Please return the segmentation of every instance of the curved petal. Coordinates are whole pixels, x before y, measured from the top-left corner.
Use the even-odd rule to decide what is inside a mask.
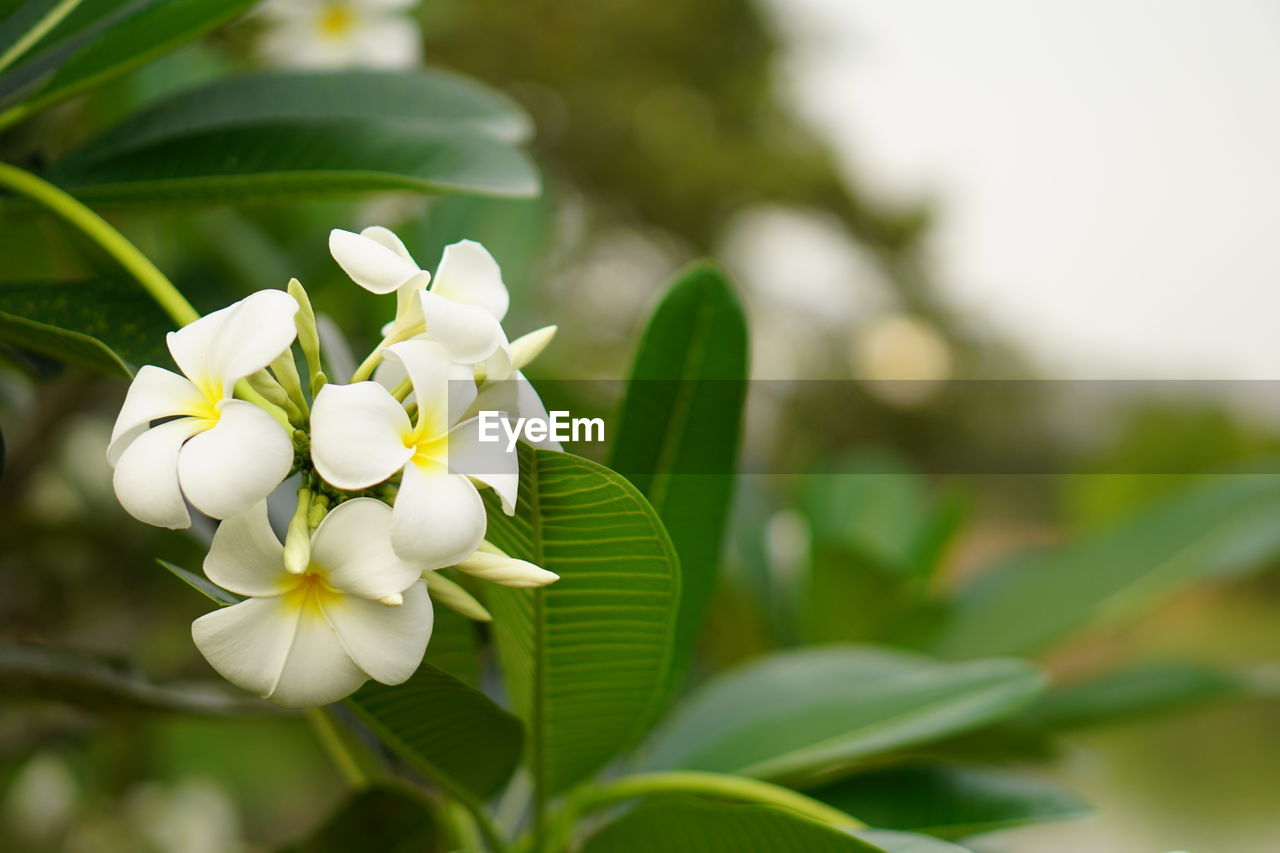
[[[372,240],[390,250],[417,269],[418,265],[400,238],[389,229],[382,226],[370,226],[362,230],[359,236]]]
[[[220,405],[217,425],[186,442],[178,458],[178,473],[184,495],[195,507],[213,518],[227,518],[242,512],[267,496],[288,475],[293,459],[293,447],[291,439],[274,419],[258,406],[241,400],[223,400]]]
[[[229,591],[244,596],[275,596],[287,591],[298,584],[298,579],[284,569],[283,548],[270,525],[266,502],[262,501],[236,515],[227,518],[217,528],[204,563],[204,572],[211,581]]]
[[[421,576],[421,567],[404,561],[396,554],[391,545],[392,509],[381,501],[371,498],[357,498],[343,503],[326,516],[315,531],[312,540],[312,562],[323,571],[326,581],[333,587],[352,596],[358,596],[375,601],[389,595],[401,593]]]
[[[403,604],[390,607],[352,595],[326,601],[323,607],[325,615],[346,652],[362,670],[375,680],[390,685],[402,683],[412,675],[421,663],[432,632],[433,612],[425,582],[420,579],[403,592]]]
[[[201,415],[208,405],[198,388],[185,377],[159,367],[148,365],[142,367],[134,377],[114,426],[108,449],[108,460],[113,466],[127,445],[149,427],[151,421],[175,415]]]
[[[436,275],[432,291],[444,298],[457,303],[480,307],[500,322],[505,316],[509,306],[509,293],[502,279],[500,267],[492,256],[479,242],[464,240],[445,247]]]
[[[373,237],[338,229],[333,229],[330,235],[329,246],[332,257],[355,283],[375,294],[386,294],[394,291],[420,271],[416,263],[401,254],[399,249],[389,247],[383,241],[384,235],[377,231]]]
[[[511,377],[513,370],[513,354],[509,344],[504,340],[489,358],[477,368],[477,374],[482,372],[485,381],[504,381]]]
[[[181,529],[190,526],[190,518],[179,484],[178,465],[183,444],[205,427],[198,419],[180,418],[145,431],[126,447],[117,461],[113,477],[113,485],[118,499],[129,514],[145,523],[173,529]]]
[[[518,457],[514,446],[509,450],[506,435],[500,432],[498,441],[480,441],[480,418],[472,418],[458,425],[448,433],[447,454],[447,465],[451,471],[468,476],[494,489],[499,496],[504,512],[509,515],[513,514],[518,491],[519,469]]]
[[[303,607],[297,623],[297,630],[278,680],[266,698],[281,706],[295,708],[323,705],[342,699],[354,692],[368,679],[368,675],[352,660],[323,613],[324,605],[314,608],[309,605]],[[334,596],[326,601],[340,601],[344,596]]]
[[[550,419],[547,411],[532,383],[520,371],[516,371],[513,378],[516,396],[515,416],[524,418],[544,421]],[[557,451],[564,451],[560,442],[549,436],[544,440],[531,443],[535,447]]]
[[[422,33],[417,23],[408,17],[396,16],[380,16],[366,21],[350,36],[356,47],[362,66],[381,69],[414,69],[422,64]]]
[[[182,371],[213,401],[230,396],[234,382],[265,367],[288,348],[296,336],[294,317],[300,307],[293,297],[281,290],[261,290],[225,308],[208,314],[167,336],[169,350]]]
[[[411,380],[419,410],[418,420],[420,425],[427,419],[426,424],[418,431],[425,437],[430,438],[442,435],[468,410],[476,398],[477,392],[472,370],[449,359],[445,350],[433,341],[418,338],[388,347],[383,352],[387,360],[398,361]]]
[[[275,690],[295,639],[301,610],[291,601],[281,597],[266,598],[252,598],[207,614],[195,620],[192,625],[192,636],[196,646],[212,667],[231,683],[260,696],[267,697]]]
[[[385,480],[405,465],[414,452],[404,443],[412,428],[408,417],[400,403],[382,386],[375,382],[366,381],[347,385],[326,385],[316,397],[311,414],[311,453],[316,469],[325,480],[337,488],[351,490],[367,488]]]
[[[393,509],[392,544],[396,552],[404,559],[420,563],[423,571],[456,564],[472,554],[483,540],[486,527],[486,518],[483,503],[474,485],[464,476],[448,473],[443,467],[413,464],[406,466],[402,483]]]
[[[478,364],[489,358],[506,340],[498,319],[481,307],[453,302],[434,291],[428,290],[421,293],[422,306],[427,336],[443,345],[452,359],[464,364]]]
[[[395,319],[383,329],[384,337],[395,337],[399,340],[403,340],[415,334],[420,334],[425,328],[425,320],[422,310],[421,294],[425,289],[430,280],[429,273],[422,271],[401,285],[396,291],[397,303]]]

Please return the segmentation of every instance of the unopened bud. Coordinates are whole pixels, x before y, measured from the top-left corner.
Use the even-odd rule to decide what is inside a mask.
[[[423,574],[427,582],[429,595],[434,602],[442,604],[475,621],[490,622],[492,617],[482,604],[461,586],[436,571],[428,571]]]
[[[497,549],[490,546],[490,550],[480,550],[454,567],[459,570],[477,578],[513,588],[535,588],[545,586],[558,580],[559,576],[529,562],[512,558],[500,552],[494,553]]]
[[[403,596],[399,593],[393,593],[378,599],[378,603],[390,607],[401,606],[403,603]]]
[[[310,508],[307,519],[308,527],[313,530],[318,526],[328,512],[329,508],[329,501],[327,497],[323,495],[316,495],[312,498]]]
[[[512,370],[520,370],[538,357],[552,341],[558,329],[556,325],[550,325],[524,335],[512,342],[510,347]]]
[[[316,323],[315,313],[306,290],[296,278],[290,280],[286,291],[297,301],[299,308],[295,321],[298,333],[298,341],[301,347],[314,383],[314,376],[321,371],[320,344]]]
[[[286,571],[292,574],[302,574],[309,568],[311,557],[311,531],[308,523],[311,507],[311,493],[309,489],[303,488],[298,490],[297,506],[287,530],[284,548],[284,564]]]

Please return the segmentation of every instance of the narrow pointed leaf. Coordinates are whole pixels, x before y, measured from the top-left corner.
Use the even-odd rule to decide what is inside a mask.
[[[1053,784],[1031,777],[998,770],[942,764],[917,764],[871,770],[805,793],[855,815],[872,826],[956,839],[1042,822],[1070,819],[1086,815],[1090,810],[1077,796]]]
[[[1254,474],[1211,478],[1106,531],[1062,548],[1025,555],[979,578],[960,594],[945,625],[927,648],[933,653],[951,659],[1038,652],[1065,635],[1101,617],[1129,611],[1196,578],[1249,569],[1280,552],[1280,476]]]
[[[537,591],[492,587],[487,596],[508,693],[530,730],[530,762],[536,783],[549,794],[582,779],[638,740],[660,708],[662,690],[668,676],[670,644],[679,597],[679,562],[659,518],[640,494],[621,476],[595,463],[569,454],[522,447],[520,489],[515,517],[504,516],[489,493],[489,539],[512,556],[532,562],[559,575],[561,580]]]
[[[162,559],[157,559],[159,564],[178,578],[216,603],[223,606],[239,603],[241,599],[237,596],[217,586],[202,575],[196,574]]]
[[[370,682],[346,700],[346,705],[390,748],[413,767],[448,788],[458,788],[475,797],[489,797],[507,780],[519,759],[523,740],[520,721],[494,704],[487,696],[425,662],[407,682],[393,687]]]
[[[641,805],[607,826],[587,841],[581,853],[706,853],[710,851],[733,851],[737,853],[883,853],[882,848],[830,826],[810,820],[783,809],[765,806],[712,803],[689,798],[673,798]]]
[[[876,755],[937,740],[982,726],[1021,710],[1044,690],[1044,677],[1028,662],[999,658],[952,665],[905,652],[865,647],[829,646],[779,653],[716,677],[687,697],[652,743],[648,768],[678,768],[788,779],[837,770]]]
[[[704,263],[691,268],[680,276],[650,319],[632,368],[626,396],[619,413],[610,464],[643,492],[663,520],[679,555],[682,567],[682,591],[673,656],[672,680],[678,680],[687,667],[719,575],[721,548],[732,495],[748,369],[747,320],[729,282],[720,268]]]

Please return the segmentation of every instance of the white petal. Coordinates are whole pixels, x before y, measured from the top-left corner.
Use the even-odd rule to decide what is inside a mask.
[[[326,481],[340,489],[355,490],[372,486],[385,480],[406,464],[413,452],[404,442],[412,427],[402,406],[387,390],[376,382],[366,381],[348,385],[326,385],[316,397],[311,414],[311,453],[316,469]]]
[[[183,493],[195,507],[213,518],[225,518],[243,512],[266,497],[288,475],[294,456],[292,442],[279,423],[258,406],[241,400],[224,400],[219,406],[219,418],[215,426],[188,441],[179,455],[178,470]]]
[[[370,226],[360,231],[360,236],[372,240],[390,250],[417,269],[418,265],[400,238],[389,229],[382,226]]]
[[[145,431],[127,446],[117,461],[113,477],[114,489],[121,504],[134,518],[152,525],[174,529],[181,529],[190,526],[190,517],[180,489],[178,469],[180,453],[183,443],[205,427],[198,419],[180,418]]]
[[[422,310],[421,294],[431,279],[429,273],[424,271],[411,278],[397,289],[397,305],[395,319],[383,329],[384,337],[396,336],[400,341],[413,334],[420,334],[425,328],[425,320]]]
[[[456,564],[472,554],[483,540],[486,527],[486,517],[483,503],[474,485],[464,476],[448,473],[442,468],[433,468],[413,464],[407,465],[393,511],[392,545],[402,558],[421,564],[421,569],[428,570]]]
[[[383,352],[386,360],[399,362],[411,380],[419,410],[419,422],[425,417],[429,421],[423,432],[428,437],[442,435],[467,411],[475,400],[477,393],[472,371],[468,367],[449,360],[444,350],[431,340],[415,339],[387,347]]]
[[[329,245],[332,256],[354,282],[376,294],[390,293],[420,272],[417,265],[399,254],[396,249],[390,248],[378,239],[335,228],[330,235]]]
[[[354,596],[344,596],[336,600],[325,600],[324,612],[347,653],[362,670],[379,682],[391,685],[402,683],[410,677],[420,665],[431,635],[433,624],[433,613],[425,582],[419,579],[403,592],[403,604],[391,607]]]
[[[459,563],[454,568],[481,579],[515,588],[534,588],[544,586],[558,580],[559,576],[528,562],[481,550]]]
[[[514,447],[509,451],[506,435],[500,435],[499,441],[481,441],[479,437],[479,418],[472,418],[458,425],[448,433],[447,462],[450,471],[469,476],[493,488],[499,496],[504,512],[509,515],[513,514],[518,491],[519,465],[517,452]]]
[[[223,309],[211,313],[168,335],[168,347],[177,364],[188,377],[207,394],[216,389],[224,396],[229,396],[234,382],[265,367],[288,348],[296,336],[295,316],[299,304],[288,294],[279,290],[262,290]]]
[[[509,304],[509,293],[502,279],[499,266],[490,253],[479,243],[468,239],[445,247],[432,290],[441,297],[457,303],[481,307],[499,321],[505,317]]]
[[[478,364],[489,358],[506,340],[498,319],[481,307],[454,302],[429,289],[420,293],[427,335],[444,346],[452,359],[464,364]]]
[[[362,24],[351,36],[361,59],[360,66],[383,69],[409,69],[418,67],[422,60],[422,35],[417,23],[406,17],[395,16],[371,19]]]
[[[275,689],[294,641],[301,611],[282,597],[250,599],[212,612],[196,619],[192,626],[192,635],[197,648],[215,670],[232,683],[265,698]]]
[[[554,325],[548,325],[518,338],[510,344],[511,363],[514,370],[521,370],[539,356],[551,342],[557,333],[558,327]]]
[[[114,465],[127,444],[148,428],[151,421],[176,415],[198,415],[207,404],[199,389],[184,377],[159,367],[148,365],[140,369],[131,383],[124,403],[115,423],[108,449],[108,462]]]
[[[513,381],[516,392],[516,404],[515,413],[517,417],[538,420],[547,420],[549,416],[533,384],[518,370],[514,375]],[[562,445],[553,438],[548,438],[531,444],[535,447],[557,451],[563,451]]]
[[[367,674],[355,664],[343,646],[333,628],[319,609],[308,605],[301,610],[292,644],[273,690],[266,696],[270,701],[285,707],[300,708],[327,704],[344,698],[359,688],[368,678]]]
[[[509,379],[513,372],[513,356],[509,344],[504,340],[489,358],[477,368],[477,372],[482,372],[485,380],[500,381]]]
[[[323,570],[328,583],[343,592],[375,601],[386,596],[402,592],[421,575],[422,568],[399,558],[391,546],[392,509],[384,503],[372,498],[357,498],[343,503],[327,515],[313,534],[312,545],[312,562]]]
[[[284,571],[283,548],[270,526],[266,501],[255,504],[246,511],[225,519],[216,530],[204,563],[204,571],[207,577],[216,584],[234,593],[244,596],[272,596],[280,594],[297,585],[297,578]]]

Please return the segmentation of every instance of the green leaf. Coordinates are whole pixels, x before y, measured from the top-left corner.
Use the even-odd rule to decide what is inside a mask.
[[[159,564],[187,584],[221,606],[239,603],[242,599],[214,584],[202,575],[194,573],[162,559],[157,559]]]
[[[0,282],[0,339],[45,354],[58,360],[112,373],[131,376],[133,366],[146,363],[168,363],[163,337],[173,324],[139,287],[108,279],[67,282]]]
[[[611,467],[626,476],[649,500],[667,528],[682,563],[682,590],[673,655],[672,680],[679,680],[688,665],[719,576],[720,554],[732,494],[748,369],[747,325],[743,311],[724,272],[712,264],[699,264],[682,273],[654,313],[643,336],[616,423]]]
[[[879,828],[912,831],[951,840],[1035,823],[1075,818],[1088,813],[1088,807],[1072,793],[1048,782],[1003,771],[944,764],[917,764],[868,771],[806,793]]]
[[[561,580],[537,591],[492,587],[486,595],[508,693],[530,731],[530,762],[536,784],[543,793],[553,793],[589,775],[640,738],[660,709],[670,661],[670,644],[679,597],[679,561],[658,516],[634,487],[619,475],[595,463],[569,454],[520,446],[520,490],[515,517],[503,514],[489,493],[489,540],[509,554],[557,573]]]
[[[1044,677],[1026,661],[995,659],[951,665],[910,653],[868,647],[828,646],[779,653],[718,676],[689,695],[653,742],[648,768],[679,768],[787,779],[835,770],[883,753],[933,741],[993,722],[1022,709],[1043,690]]]
[[[707,853],[711,851],[732,851],[736,853],[880,853],[881,848],[831,827],[774,807],[749,805],[729,805],[684,798],[673,798],[643,804],[607,826],[586,842],[581,853]]]
[[[886,853],[970,853],[967,848],[926,836],[886,830],[865,830],[857,833],[858,837],[874,843],[878,848]]]
[[[253,715],[276,712],[273,707],[262,701],[231,693],[222,683],[190,683],[156,684],[133,671],[97,655],[28,644],[0,643],[0,702],[7,707],[20,700],[62,701],[97,714],[132,712],[155,712],[209,715]]]
[[[456,678],[471,687],[478,687],[480,679],[480,670],[475,622],[448,607],[435,607],[432,633],[425,658],[426,662]]]
[[[520,757],[522,733],[519,721],[492,702],[487,696],[425,662],[406,683],[392,687],[370,681],[344,703],[392,750],[411,765],[437,782],[482,798],[491,795],[507,780]]]
[[[417,123],[423,128],[453,131],[467,130],[511,143],[519,143],[531,136],[532,122],[524,111],[504,95],[466,77],[439,68],[410,71],[263,72],[220,79],[170,97],[97,137],[84,151],[95,159],[200,131],[259,125],[265,122],[303,122],[316,119],[347,119],[376,123],[391,119]]]
[[[992,655],[1033,653],[1102,615],[1128,611],[1194,579],[1247,569],[1280,550],[1280,477],[1252,474],[1214,477],[1101,534],[1062,548],[1023,556],[982,577],[960,593],[945,624],[929,646],[930,651],[952,660]]]
[[[1048,693],[1022,717],[1028,722],[1043,729],[1064,730],[1130,720],[1242,696],[1252,692],[1249,680],[1240,674],[1214,667],[1189,663],[1166,662],[1142,664],[1105,675],[1094,680],[1060,687]]]
[[[133,4],[122,10],[120,0],[86,0],[39,45],[56,51],[58,42],[75,40],[80,33],[96,30],[92,37],[62,62],[50,79],[25,101],[0,116],[0,127],[22,119],[76,94],[120,76],[237,17],[252,6],[258,0],[154,0]]]
[[[384,783],[353,793],[305,837],[280,848],[280,853],[347,853],[357,849],[375,850],[381,853],[432,853],[446,849],[438,843],[439,833],[436,819],[424,795],[406,785]]]
[[[52,166],[47,177],[86,202],[101,203],[242,201],[256,199],[343,194],[372,191],[404,190],[421,193],[467,193],[506,196],[526,196],[538,193],[539,179],[526,155],[502,141],[467,130],[442,130],[417,121],[392,119],[369,121],[341,117],[298,120],[267,120],[254,124],[181,133],[97,158],[89,148]]]
[[[81,0],[27,0],[0,21],[0,70],[7,68],[27,52],[81,2]]]

